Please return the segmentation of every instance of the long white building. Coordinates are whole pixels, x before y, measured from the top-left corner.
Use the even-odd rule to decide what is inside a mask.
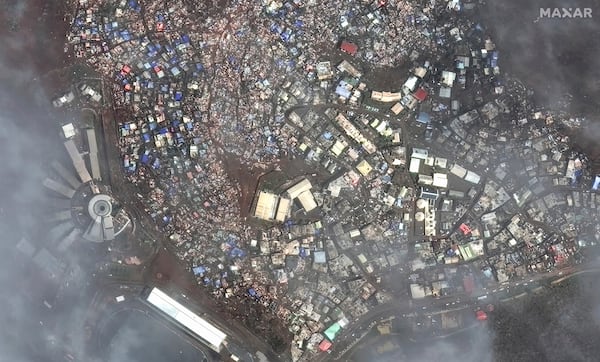
[[[205,344],[216,352],[220,352],[223,343],[227,335],[207,321],[196,314],[154,286],[145,298],[146,302],[150,304],[169,317],[170,319],[186,329]]]

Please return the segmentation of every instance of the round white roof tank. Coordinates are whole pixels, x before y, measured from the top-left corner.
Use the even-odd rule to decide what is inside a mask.
[[[423,222],[425,218],[425,214],[422,212],[417,212],[415,215],[415,216],[416,221]]]

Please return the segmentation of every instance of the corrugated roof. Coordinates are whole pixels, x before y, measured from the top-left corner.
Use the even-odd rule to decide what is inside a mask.
[[[274,194],[262,191],[260,191],[255,210],[254,215],[256,217],[265,220],[270,220],[275,218],[275,216],[278,200],[278,196]]]
[[[303,179],[303,180],[299,182],[287,190],[287,192],[290,198],[293,199],[297,198],[300,194],[311,189],[312,185],[308,179]]]
[[[303,192],[298,196],[298,199],[300,203],[305,211],[305,212],[309,212],[316,208],[317,206],[316,202],[312,193],[308,190]]]
[[[333,341],[341,329],[341,327],[338,322],[336,322],[327,329],[324,333],[327,338],[331,341]]]

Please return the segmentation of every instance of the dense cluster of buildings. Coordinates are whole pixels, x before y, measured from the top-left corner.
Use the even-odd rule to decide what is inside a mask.
[[[365,2],[237,1],[215,15],[202,1],[193,10],[186,2],[80,1],[68,40],[75,53],[113,81],[113,97],[118,113],[119,140],[124,170],[148,212],[167,235],[178,256],[190,265],[198,281],[220,298],[242,295],[269,308],[290,327],[293,359],[311,360],[315,355],[331,349],[344,329],[379,305],[387,304],[404,289],[413,299],[447,296],[476,296],[488,288],[534,273],[541,273],[578,260],[578,248],[598,241],[598,230],[589,230],[596,218],[596,197],[589,190],[584,156],[570,153],[567,139],[555,130],[551,114],[533,113],[510,98],[522,89],[501,83],[497,49],[480,26],[463,19],[455,6],[410,4],[404,1]],[[242,168],[261,174],[274,169],[296,175],[282,160],[302,160],[307,172],[272,185],[264,174],[251,205],[250,222],[241,217],[240,196],[247,185],[230,175]],[[375,87],[376,80],[362,68],[396,65],[403,59],[411,64],[401,83]],[[451,64],[432,62],[440,54],[452,54]],[[406,277],[402,283],[386,284],[387,275]],[[440,24],[434,20],[441,16],[458,18],[454,23]],[[189,14],[203,16],[201,23]]]

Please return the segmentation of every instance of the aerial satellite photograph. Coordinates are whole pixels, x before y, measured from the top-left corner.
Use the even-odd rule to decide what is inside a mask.
[[[600,0],[0,0],[0,305],[0,362],[436,362],[600,361]]]

